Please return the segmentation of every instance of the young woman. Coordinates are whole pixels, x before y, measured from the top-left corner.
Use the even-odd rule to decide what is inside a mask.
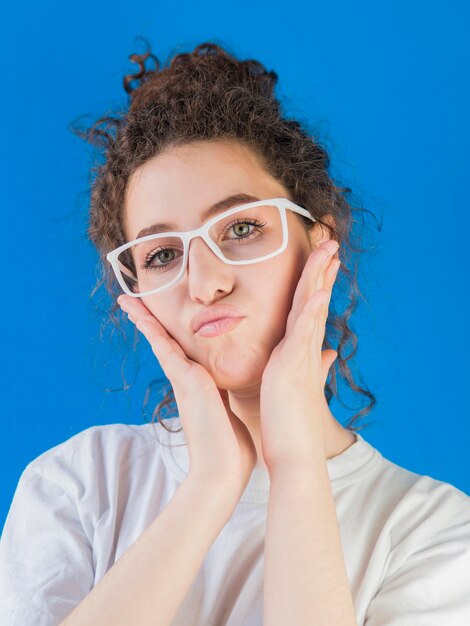
[[[345,197],[348,190],[336,186],[328,172],[328,153],[295,121],[284,117],[274,93],[277,76],[255,61],[240,61],[218,45],[202,44],[189,54],[178,54],[163,68],[152,54],[132,55],[140,71],[123,82],[132,99],[124,115],[101,119],[83,136],[106,151],[93,183],[89,234],[102,257],[106,286],[117,303],[148,341],[171,386],[178,415],[156,424],[93,426],[41,455],[25,468],[15,492],[0,544],[1,623],[9,626],[98,625],[129,626],[312,626],[461,626],[470,622],[470,498],[452,485],[411,472],[388,461],[358,433],[357,414],[345,428],[330,411],[329,402],[336,389],[336,365],[350,386],[376,403],[372,394],[354,384],[343,349],[354,336],[347,324],[358,294],[353,256],[354,210]],[[350,303],[341,316],[334,310],[332,293],[341,278],[351,284]],[[148,57],[157,62],[153,70],[145,68]]]

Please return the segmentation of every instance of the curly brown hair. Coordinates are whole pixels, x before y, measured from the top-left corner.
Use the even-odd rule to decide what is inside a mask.
[[[167,148],[198,141],[235,140],[250,148],[271,175],[287,189],[293,201],[308,210],[340,245],[342,263],[335,284],[335,292],[345,291],[347,305],[341,314],[337,312],[332,297],[325,333],[324,348],[335,348],[338,354],[325,385],[325,395],[329,404],[333,395],[338,398],[337,369],[352,390],[368,397],[369,404],[350,418],[346,428],[356,432],[370,424],[355,425],[359,418],[370,412],[377,402],[373,393],[355,383],[348,363],[357,352],[357,336],[348,326],[361,294],[357,285],[358,254],[366,250],[358,245],[363,229],[355,236],[356,213],[372,213],[365,209],[352,206],[347,198],[351,188],[337,185],[329,173],[330,158],[324,145],[297,121],[282,114],[280,101],[273,93],[279,76],[255,60],[239,60],[218,43],[202,43],[189,53],[178,53],[162,66],[146,41],[147,51],[141,54],[130,54],[129,59],[138,65],[138,71],[123,77],[123,84],[130,101],[125,111],[103,116],[87,129],[71,124],[71,130],[96,148],[105,159],[90,168],[91,196],[88,235],[100,255],[101,274],[92,292],[91,297],[104,285],[113,303],[100,332],[110,320],[117,331],[123,318],[116,315],[120,308],[115,299],[122,291],[106,258],[108,252],[126,242],[123,225],[124,198],[129,179],[135,170]],[[163,409],[176,402],[171,384],[169,390],[152,412],[152,423],[157,414],[159,424],[168,430],[161,419]],[[307,230],[314,226],[310,220],[296,214]],[[150,390],[156,381],[152,381],[147,388],[144,409],[147,404]],[[139,332],[134,327],[134,352]],[[146,67],[150,59],[156,64],[153,69]],[[352,348],[348,355],[345,350],[350,343]]]

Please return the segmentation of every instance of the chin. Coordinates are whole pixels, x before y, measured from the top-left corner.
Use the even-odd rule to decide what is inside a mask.
[[[260,384],[263,372],[267,363],[268,358],[253,352],[242,355],[239,353],[231,354],[227,352],[216,355],[213,363],[204,364],[211,374],[218,387],[222,389],[228,389],[232,391],[242,390],[248,387],[252,387]]]

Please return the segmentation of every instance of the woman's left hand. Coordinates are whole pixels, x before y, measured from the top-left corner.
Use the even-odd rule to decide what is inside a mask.
[[[331,349],[322,351],[331,294],[340,264],[337,254],[338,244],[333,240],[328,240],[311,252],[298,283],[287,322],[285,335],[273,351],[263,373],[260,394],[260,425],[263,458],[269,471],[280,465],[304,464],[308,465],[319,456],[326,459],[324,420],[329,411],[324,389],[329,370],[337,356],[337,352]]]

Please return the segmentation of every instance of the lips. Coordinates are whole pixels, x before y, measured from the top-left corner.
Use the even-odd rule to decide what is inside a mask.
[[[205,324],[226,318],[244,317],[241,311],[237,307],[230,305],[215,305],[202,310],[193,317],[190,324],[191,330],[195,333]]]
[[[197,332],[199,336],[208,338],[211,337],[215,337],[226,333],[236,328],[243,318],[241,317],[226,317],[203,325]]]

